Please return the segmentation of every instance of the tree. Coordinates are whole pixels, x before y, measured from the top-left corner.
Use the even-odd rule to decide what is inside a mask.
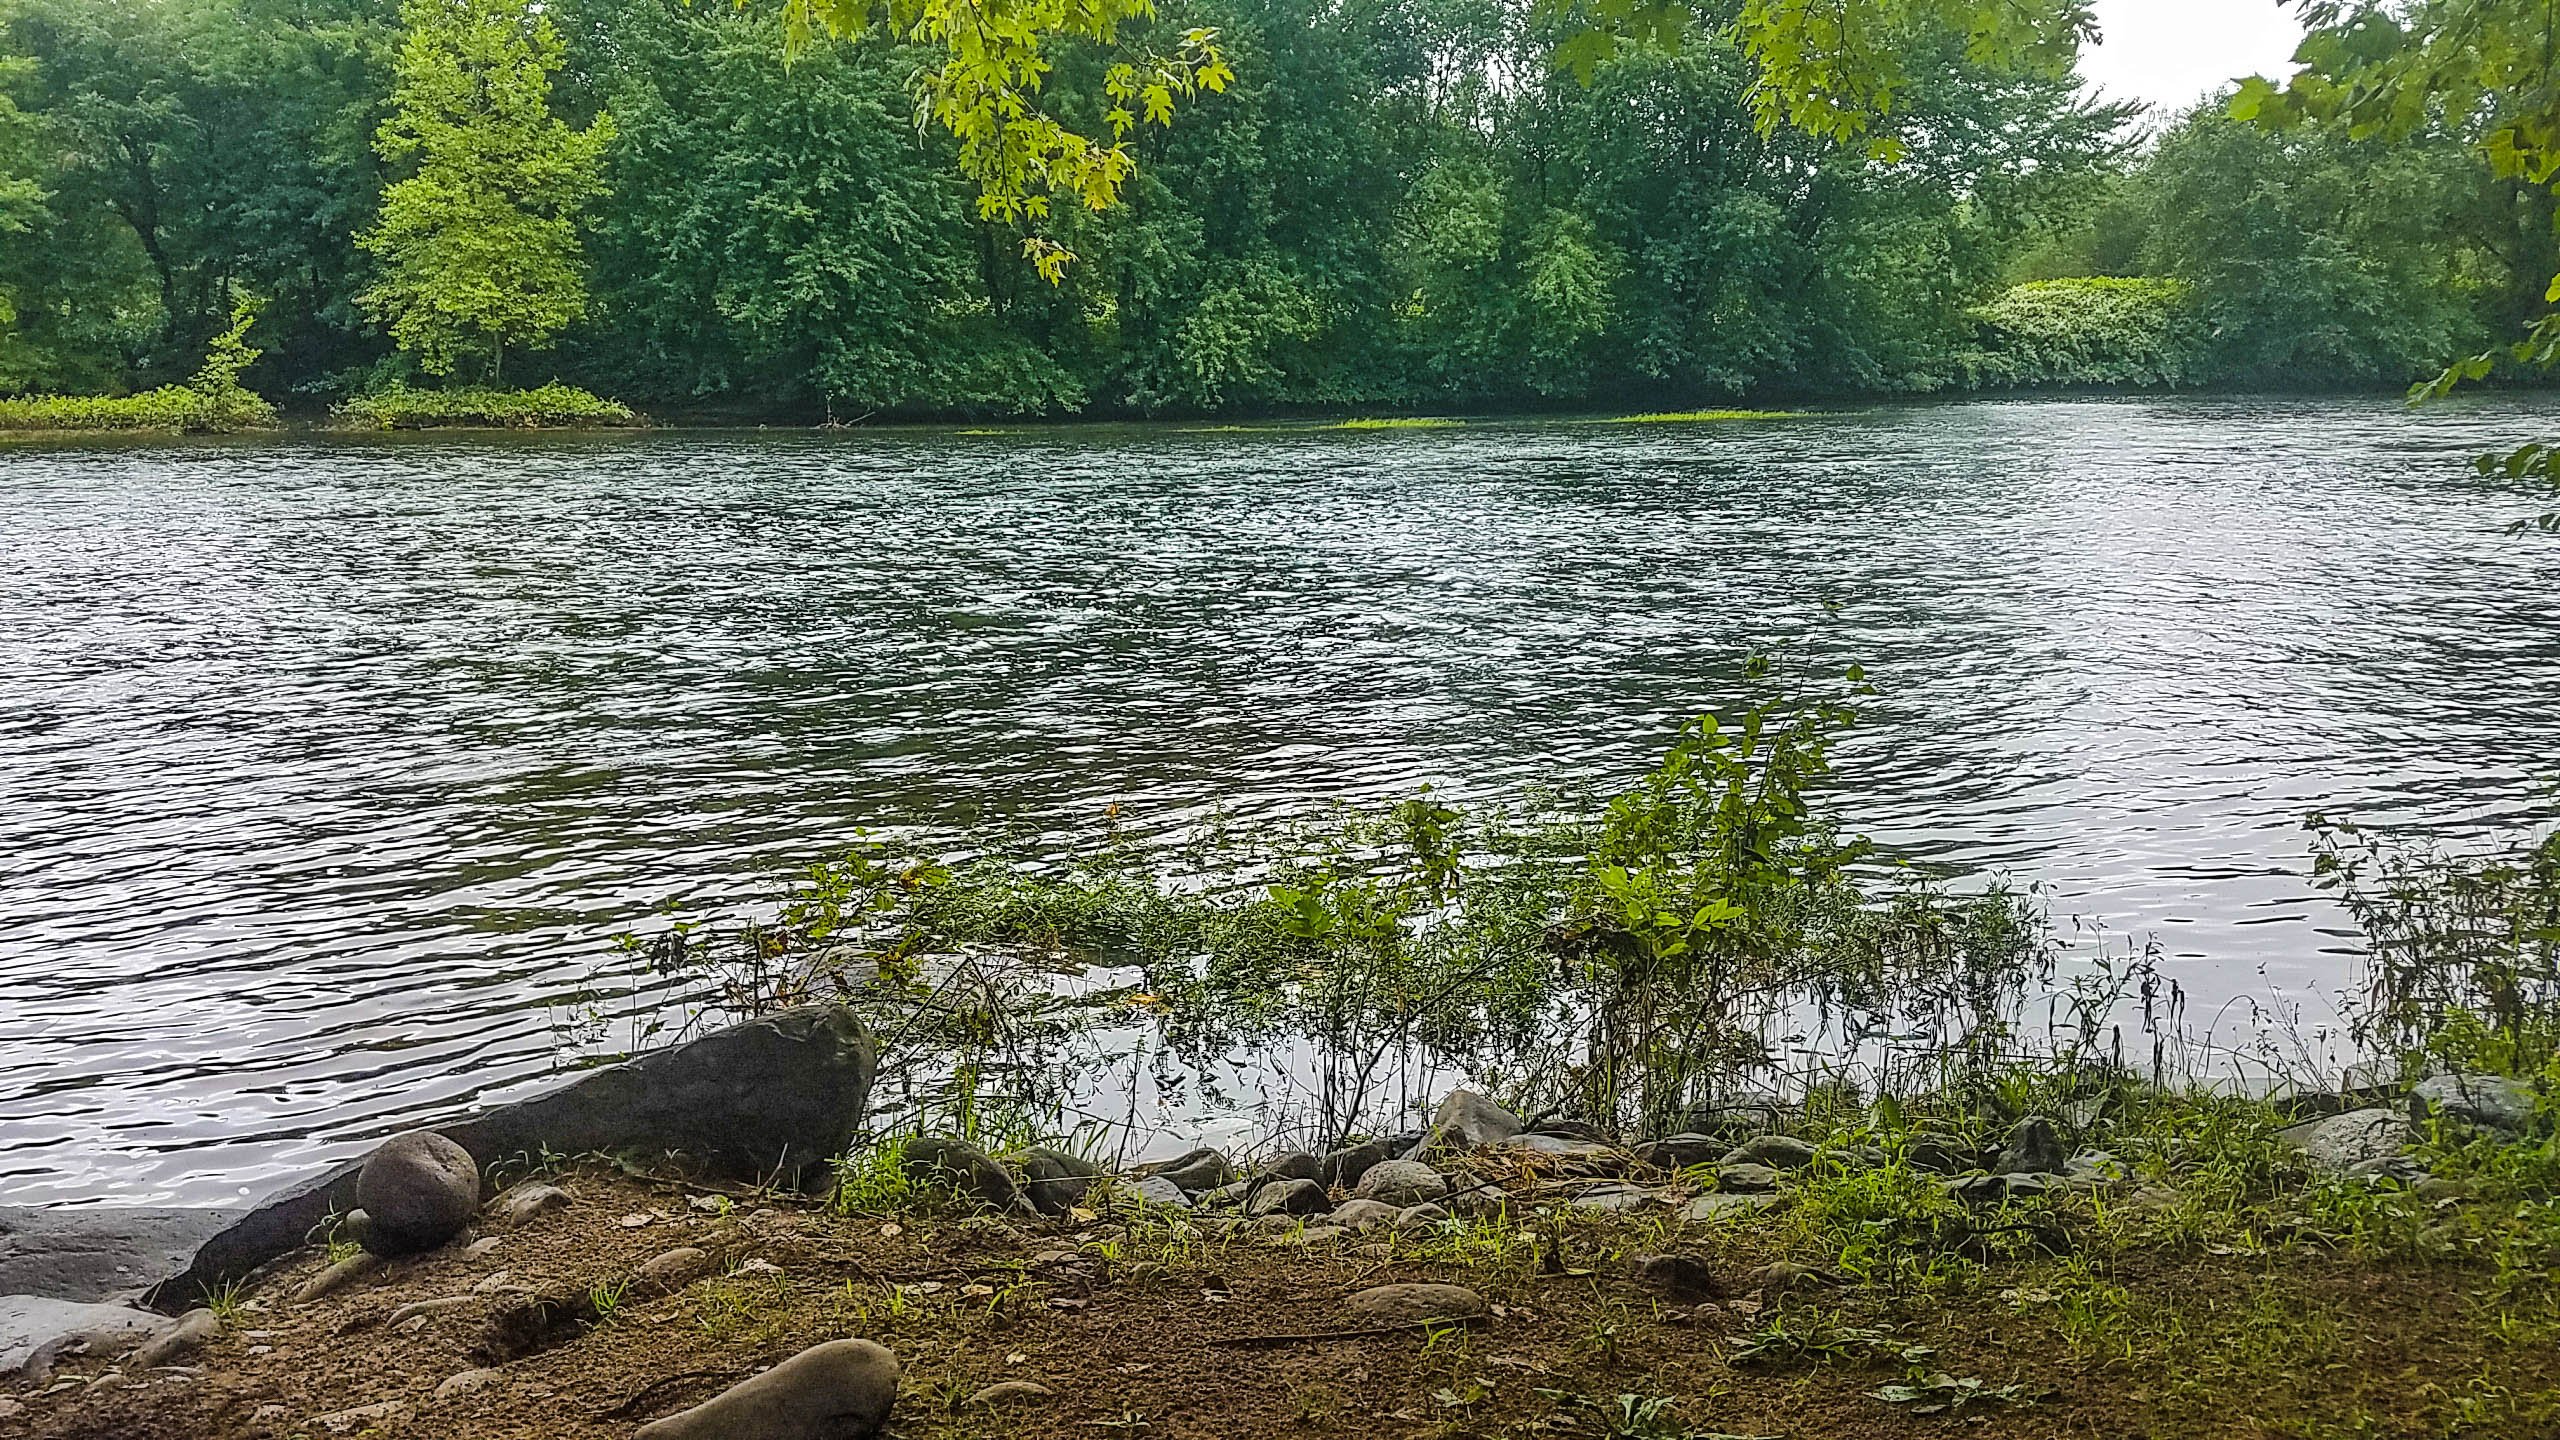
[[[563,44],[549,17],[524,0],[405,0],[393,113],[377,134],[383,159],[413,168],[385,192],[380,220],[358,243],[382,262],[382,278],[359,299],[424,370],[441,377],[482,356],[489,379],[501,377],[506,349],[546,343],[585,313],[587,298],[577,224],[582,208],[603,191],[601,161],[615,131],[607,114],[579,130],[552,114],[551,81],[563,64]]]

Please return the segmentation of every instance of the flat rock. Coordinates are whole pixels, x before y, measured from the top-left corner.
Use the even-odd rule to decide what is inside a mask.
[[[382,1258],[369,1252],[357,1252],[329,1265],[296,1290],[291,1298],[293,1303],[304,1304],[319,1300],[380,1269],[383,1264]]]
[[[49,1378],[51,1359],[83,1342],[102,1351],[155,1336],[172,1323],[166,1316],[125,1306],[79,1302],[29,1295],[0,1295],[0,1376],[22,1374],[32,1383],[43,1383],[34,1372],[41,1367]]]
[[[502,1385],[506,1378],[503,1371],[489,1368],[477,1368],[456,1373],[440,1383],[432,1396],[438,1402],[447,1402],[489,1390]]]
[[[491,1201],[484,1211],[484,1223],[494,1230],[504,1231],[520,1228],[543,1215],[568,1208],[573,1198],[559,1186],[538,1182],[525,1182],[509,1188]]]
[[[1056,1397],[1056,1391],[1047,1385],[1027,1380],[1013,1380],[994,1383],[971,1394],[964,1403],[969,1406],[1002,1407],[1008,1405],[1027,1405],[1043,1403]]]
[[[1372,1325],[1414,1325],[1436,1321],[1470,1319],[1484,1315],[1489,1307],[1483,1297],[1466,1287],[1433,1283],[1405,1283],[1376,1286],[1353,1294],[1342,1303],[1345,1311],[1355,1320]]]
[[[1680,1219],[1690,1223],[1708,1223],[1724,1219],[1767,1211],[1778,1203],[1778,1197],[1770,1193],[1715,1192],[1695,1197],[1682,1208]]]
[[[859,1129],[876,1065],[876,1045],[850,1006],[814,1005],[782,1011],[605,1069],[587,1072],[555,1091],[436,1128],[485,1166],[525,1153],[635,1153],[646,1162],[756,1183],[799,1184],[810,1175],[825,1176]],[[191,1300],[305,1244],[306,1235],[355,1206],[356,1164],[348,1164],[274,1194],[200,1246],[185,1271],[162,1282],[148,1299]]]
[[[1246,1215],[1256,1218],[1274,1215],[1311,1216],[1323,1214],[1333,1208],[1322,1185],[1310,1180],[1282,1180],[1267,1183],[1257,1188],[1246,1206]]]
[[[25,1294],[85,1303],[111,1301],[136,1295],[186,1268],[198,1245],[241,1218],[241,1209],[0,1206],[0,1294]]]
[[[2275,1140],[2301,1154],[2315,1169],[2342,1172],[2361,1162],[2397,1157],[2413,1138],[2408,1121],[2399,1110],[2376,1105],[2291,1126],[2276,1132]]]
[[[2423,1080],[2412,1089],[2409,1099],[2411,1118],[2421,1126],[2437,1119],[2510,1137],[2529,1134],[2536,1127],[2537,1095],[2530,1083],[2513,1078],[2453,1072]]]
[[[1487,1147],[1497,1151],[1522,1151],[1552,1157],[1577,1166],[1615,1169],[1624,1165],[1627,1154],[1611,1145],[1587,1139],[1529,1132],[1510,1137]]]
[[[1797,1112],[1771,1101],[1746,1100],[1727,1103],[1695,1105],[1681,1120],[1681,1129],[1685,1132],[1722,1139],[1728,1146],[1751,1137],[1777,1130],[1799,1118]]]
[[[1449,1196],[1448,1181],[1430,1166],[1416,1160],[1390,1160],[1373,1165],[1363,1176],[1355,1191],[1358,1197],[1401,1206],[1437,1201]]]
[[[686,1246],[671,1249],[656,1255],[638,1267],[638,1278],[660,1291],[670,1293],[683,1289],[714,1270],[717,1264],[709,1253],[698,1247]]]
[[[1782,1179],[1780,1171],[1765,1164],[1730,1161],[1719,1165],[1714,1172],[1718,1191],[1730,1193],[1758,1193],[1774,1191]]]
[[[1396,1224],[1400,1229],[1445,1222],[1453,1218],[1449,1210],[1437,1203],[1425,1202],[1406,1207],[1398,1212]]]
[[[312,1422],[334,1434],[347,1434],[373,1429],[398,1418],[409,1409],[405,1401],[391,1400],[314,1416]]]
[[[1766,1133],[1749,1138],[1726,1153],[1721,1160],[1722,1166],[1755,1165],[1779,1171],[1790,1171],[1812,1164],[1819,1152],[1813,1144],[1794,1137]]]
[[[1660,1198],[1652,1192],[1641,1187],[1622,1184],[1610,1184],[1595,1187],[1574,1196],[1569,1203],[1576,1209],[1605,1213],[1624,1213],[1651,1207]]]
[[[1233,1166],[1222,1153],[1212,1149],[1202,1149],[1154,1173],[1178,1186],[1188,1194],[1204,1193],[1232,1183],[1239,1178]]]
[[[1685,1133],[1670,1136],[1639,1146],[1634,1153],[1640,1161],[1661,1169],[1673,1170],[1714,1163],[1730,1150],[1730,1142],[1724,1138],[1698,1133]]]
[[[1248,1182],[1237,1182],[1204,1192],[1192,1198],[1192,1203],[1202,1208],[1240,1208],[1250,1196],[1253,1187]]]
[[[901,1367],[887,1349],[866,1340],[840,1340],[815,1346],[695,1407],[647,1425],[638,1431],[634,1440],[867,1440],[884,1426],[896,1398]]]
[[[1192,1199],[1177,1183],[1161,1175],[1150,1175],[1136,1181],[1130,1190],[1141,1202],[1177,1209],[1191,1209]]]

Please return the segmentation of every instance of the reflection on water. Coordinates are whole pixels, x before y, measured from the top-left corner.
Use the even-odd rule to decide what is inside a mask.
[[[1160,428],[963,437],[928,433],[0,449],[0,1198],[224,1201],[552,1066],[568,1004],[618,931],[662,896],[737,897],[863,826],[996,817],[1085,829],[1106,806],[1165,830],[1222,801],[1250,810],[1436,783],[1478,793],[1569,770],[1632,774],[1686,715],[1730,695],[1742,650],[1783,640],[1827,668],[1863,661],[1888,692],[1845,757],[1856,821],[1914,855],[2050,884],[2058,908],[2164,944],[2201,1024],[2231,997],[2280,991],[2317,1019],[2348,974],[2336,915],[2306,887],[2301,818],[2316,807],[2475,831],[2547,818],[2560,754],[2560,638],[2549,623],[2555,550],[2499,533],[2521,504],[2468,477],[2470,452],[2535,434],[2538,417],[2509,405],[2411,415],[2384,401],[1969,404],[1731,427],[1506,426],[1420,432],[1191,435]]]

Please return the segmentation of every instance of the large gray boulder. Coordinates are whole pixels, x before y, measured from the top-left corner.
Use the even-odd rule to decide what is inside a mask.
[[[2392,1107],[2373,1106],[2305,1122],[2276,1131],[2276,1141],[2301,1154],[2314,1169],[2341,1173],[2368,1161],[2386,1161],[2401,1154],[2413,1136],[2406,1116]]]
[[[1357,1197],[1403,1207],[1442,1200],[1450,1194],[1447,1180],[1429,1165],[1414,1160],[1391,1160],[1369,1167],[1356,1188]]]
[[[365,1249],[386,1257],[417,1253],[440,1247],[460,1232],[479,1210],[481,1182],[478,1167],[470,1153],[454,1141],[428,1131],[394,1138],[376,1149],[359,1168],[355,1201],[367,1218],[359,1234]]]
[[[820,1005],[782,1011],[584,1076],[550,1093],[434,1128],[459,1144],[483,1167],[543,1153],[620,1152],[726,1179],[795,1185],[827,1176],[858,1130],[876,1067],[876,1044],[850,1007]],[[151,1290],[150,1303],[192,1303],[201,1293],[240,1278],[261,1264],[311,1242],[328,1219],[354,1208],[358,1164],[351,1163],[272,1196],[204,1243],[186,1269]]]
[[[1472,1150],[1495,1144],[1519,1134],[1526,1128],[1520,1118],[1476,1092],[1460,1089],[1449,1094],[1435,1110],[1432,1127],[1406,1158],[1419,1160],[1439,1152]]]
[[[2501,1136],[2516,1137],[2529,1133],[2536,1127],[2537,1101],[2535,1089],[2526,1081],[2505,1077],[2451,1072],[2418,1082],[2410,1094],[2410,1115],[2421,1126],[2440,1119],[2456,1127],[2488,1131]]]
[[[868,1440],[882,1429],[894,1404],[901,1371],[895,1357],[883,1347],[866,1340],[840,1340],[817,1345],[695,1407],[639,1429],[634,1440]]]

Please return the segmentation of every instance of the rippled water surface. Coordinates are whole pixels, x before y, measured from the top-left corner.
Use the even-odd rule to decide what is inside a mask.
[[[1143,826],[1172,827],[1211,802],[1267,807],[1437,783],[1480,793],[1571,770],[1632,773],[1682,716],[1730,697],[1739,652],[1779,641],[1824,667],[1863,661],[1887,690],[1847,765],[1854,819],[1910,853],[2051,885],[2058,911],[2162,942],[2203,1020],[2233,996],[2289,994],[2316,1019],[2347,976],[2352,938],[2305,882],[2303,815],[2317,807],[2472,832],[2545,821],[2560,768],[2560,549],[2500,533],[2523,503],[2468,476],[2472,451],[2533,436],[2539,417],[2506,405],[2412,415],[2384,401],[1969,404],[1710,428],[1521,424],[1389,433],[667,434],[611,439],[0,448],[0,1198],[224,1202],[553,1066],[569,1002],[654,899],[743,897],[862,826],[1000,815],[1083,828],[1114,801]]]

